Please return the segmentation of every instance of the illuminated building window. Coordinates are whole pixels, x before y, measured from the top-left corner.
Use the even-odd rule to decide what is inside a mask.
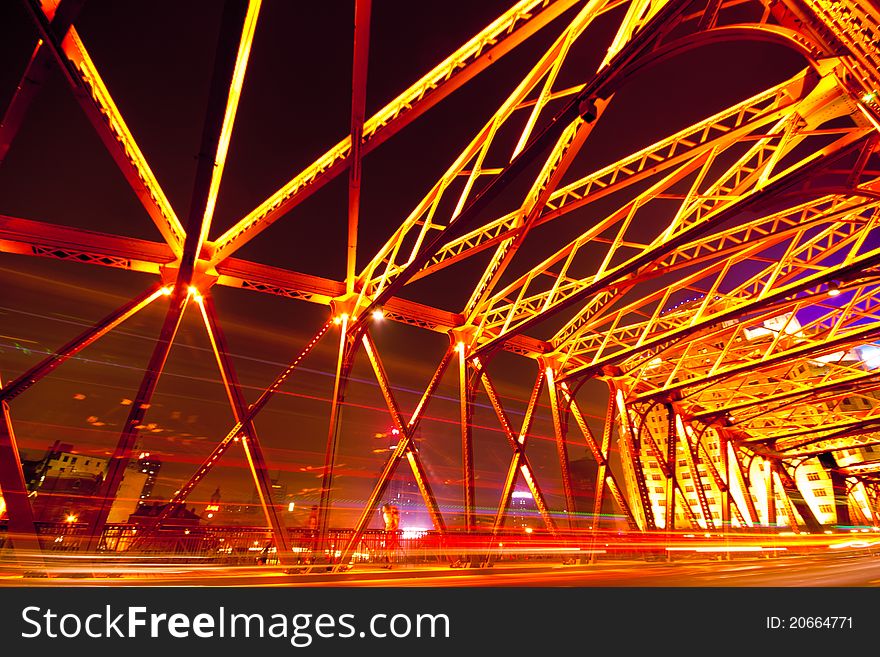
[[[821,512],[826,513],[831,513],[833,509],[831,505],[820,505],[819,509],[820,509]]]
[[[814,496],[819,497],[826,497],[828,493],[827,492],[826,490],[822,489],[816,489],[812,492],[814,492]]]
[[[661,475],[657,474],[653,474],[655,475],[652,475],[652,480],[658,481],[661,480]]]
[[[687,491],[685,492],[691,493],[695,490],[693,486],[686,486],[685,490]]]
[[[809,473],[807,476],[807,480],[812,481],[817,481],[820,479],[820,475],[817,473]]]

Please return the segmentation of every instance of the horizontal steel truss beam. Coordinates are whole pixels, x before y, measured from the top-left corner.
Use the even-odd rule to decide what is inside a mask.
[[[880,336],[880,318],[874,317],[872,311],[880,303],[880,299],[875,299],[872,292],[865,296],[866,302],[871,304],[868,310],[857,315],[841,312],[835,317],[829,317],[830,326],[806,327],[798,341],[788,337],[783,341],[781,330],[770,343],[763,345],[758,355],[746,356],[745,345],[734,350],[729,359],[726,351],[720,352],[714,365],[692,378],[673,381],[668,376],[662,385],[655,382],[634,394],[633,400],[646,401],[650,399],[691,396],[702,389],[723,380],[729,383],[736,377],[755,374],[771,367],[781,366],[802,360],[808,360],[870,342]],[[692,357],[705,360],[705,353]],[[854,319],[864,319],[868,321],[858,322]]]
[[[534,221],[536,226],[561,218],[574,211],[629,186],[652,177],[722,145],[733,143],[785,116],[786,109],[804,93],[805,86],[815,84],[815,79],[806,70],[790,80],[771,88],[709,118],[693,125],[561,188],[553,192],[541,209],[541,215]],[[424,267],[411,280],[416,280],[480,252],[505,240],[517,237],[523,228],[521,220],[522,211],[517,210],[484,225],[443,245]]]
[[[486,304],[481,323],[480,350],[490,349],[508,336],[522,331],[576,304],[583,304],[592,298],[594,303],[601,306],[606,303],[614,285],[661,266],[668,256],[739,212],[750,210],[773,193],[789,188],[835,159],[847,154],[853,146],[870,134],[866,128],[846,134],[824,150],[820,158],[816,153],[760,184],[757,174],[760,170],[769,171],[767,163],[746,168],[744,162],[738,163],[731,172],[737,179],[737,187],[748,181],[748,189],[728,190],[716,201],[695,203],[689,211],[677,216],[661,239],[646,247],[616,266],[610,266],[611,251],[599,272],[588,276],[569,277],[566,271],[575,261],[574,257],[586,241],[576,240],[494,295]],[[626,230],[640,202],[636,199],[624,208],[619,218],[624,220],[618,236]],[[529,286],[536,281],[553,283],[548,290],[529,293]],[[754,148],[750,154],[760,159],[771,158],[769,154],[762,155]],[[562,270],[554,273],[548,268],[557,263],[562,263]],[[689,222],[684,220],[694,213]]]
[[[828,284],[857,269],[847,263],[838,263],[814,274],[821,261],[857,241],[873,224],[872,217],[863,214],[877,212],[878,203],[858,199],[833,198],[810,202],[770,217],[760,219],[693,243],[681,251],[695,251],[691,259],[684,259],[685,265],[710,260],[700,270],[647,294],[609,314],[602,313],[603,308],[561,347],[566,378],[601,372],[608,366],[626,366],[626,370],[636,369],[682,341],[699,336],[725,323],[762,312],[780,312],[808,293],[821,300],[833,292]],[[741,284],[734,290],[721,293],[719,287],[731,274],[732,263],[751,260],[764,265],[761,273],[751,279],[752,284]],[[670,309],[673,294],[701,289],[702,303],[680,310]],[[780,276],[778,261],[763,255],[764,251],[789,240],[787,272]],[[646,279],[641,278],[615,286],[620,295]],[[674,263],[667,261],[668,265],[657,270],[657,276],[674,270]],[[637,323],[625,323],[636,315],[648,316],[647,320]],[[857,257],[860,267],[871,262]]]
[[[13,217],[0,215],[0,252],[49,258],[163,275],[166,267],[175,263],[175,257],[167,245],[134,238],[129,238]],[[216,284],[326,305],[344,294],[346,285],[342,282],[230,257],[216,268]],[[383,315],[390,320],[444,333],[462,324],[464,320],[462,315],[393,296],[382,307]],[[517,353],[535,355],[548,350],[548,343],[523,335],[521,339],[511,341],[507,349]]]

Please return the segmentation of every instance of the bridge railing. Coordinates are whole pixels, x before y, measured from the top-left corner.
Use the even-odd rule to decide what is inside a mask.
[[[350,556],[352,565],[423,564],[446,564],[462,566],[490,565],[499,562],[528,562],[543,561],[582,562],[587,559],[608,560],[647,560],[704,556],[715,548],[718,554],[754,556],[752,549],[769,554],[793,554],[810,547],[815,541],[827,543],[833,539],[827,536],[801,536],[792,541],[776,528],[754,528],[749,530],[723,534],[661,533],[567,531],[552,535],[543,531],[522,532],[464,532],[402,531],[392,535],[380,530],[369,530],[364,533]],[[203,563],[223,565],[276,565],[278,560],[272,532],[266,527],[233,526],[168,525],[144,535],[145,527],[132,524],[110,524],[105,527],[98,551],[104,556],[149,563]],[[322,537],[305,528],[288,528],[288,539],[293,561],[300,564],[338,562],[352,535],[350,529],[331,529]],[[85,549],[87,526],[83,523],[37,523],[43,554],[62,556],[80,553]],[[8,542],[6,522],[0,520],[0,552]],[[867,537],[880,545],[880,535]]]

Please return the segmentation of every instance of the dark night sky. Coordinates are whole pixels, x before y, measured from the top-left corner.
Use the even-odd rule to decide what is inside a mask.
[[[268,0],[263,4],[211,235],[217,236],[348,132],[350,106],[353,2],[302,3]],[[216,1],[138,3],[89,0],[75,25],[179,218],[187,215],[221,8]],[[57,73],[53,74],[37,99],[0,172],[0,213],[157,241],[160,237]],[[769,44],[728,43],[705,48],[636,76],[615,97],[613,107],[590,138],[577,174],[604,164],[790,76],[804,65],[795,55]],[[376,251],[561,30],[558,20],[366,158],[364,165],[359,266]],[[26,449],[38,453],[57,437],[95,454],[111,450],[138,385],[165,311],[158,302],[14,402],[12,413],[18,438]],[[6,381],[150,284],[152,278],[142,274],[0,254],[0,372]],[[146,422],[156,425],[143,434],[142,445],[167,461],[156,493],[168,495],[233,424],[197,312],[189,310]],[[373,7],[367,102],[367,117],[501,13],[509,2],[456,3],[377,0]],[[298,498],[310,503],[319,484],[335,346],[330,338],[256,422],[271,465]],[[327,317],[327,308],[218,286],[214,294],[243,385],[252,401]],[[344,274],[347,176],[342,175],[242,249],[236,256],[341,280]],[[343,420],[336,496],[342,508],[357,509],[381,464],[386,441],[372,437],[391,426],[366,362],[357,363]],[[406,414],[411,410],[447,344],[446,337],[387,322],[375,335]],[[455,373],[447,377],[422,429],[422,449],[443,508],[460,506],[460,463]],[[33,46],[36,34],[18,3],[0,6],[0,101],[5,107]],[[479,506],[494,507],[510,452],[482,398],[475,417]],[[414,286],[402,296],[458,311],[476,277],[473,266],[464,265]],[[539,412],[529,450],[552,507],[560,508],[561,491],[547,406]],[[535,373],[535,364],[505,354],[496,365],[497,381],[517,425]],[[225,501],[249,500],[252,490],[239,454],[230,453],[193,496],[203,500],[219,485]],[[598,19],[571,57],[566,73],[574,79],[593,69],[607,47],[614,15]],[[523,256],[524,268],[580,231],[577,212],[549,240]],[[605,403],[600,388],[587,386],[581,394],[588,411],[599,414]],[[571,445],[574,459],[587,450]]]

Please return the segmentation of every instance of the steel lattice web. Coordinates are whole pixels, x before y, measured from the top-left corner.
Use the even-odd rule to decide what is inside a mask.
[[[413,437],[442,376],[459,370],[465,530],[474,529],[473,395],[485,392],[511,448],[511,459],[492,529],[501,531],[518,477],[525,482],[549,531],[559,530],[527,456],[527,438],[538,399],[551,403],[566,509],[574,509],[566,440],[583,438],[599,465],[591,527],[598,527],[603,498],[610,496],[633,528],[725,528],[787,523],[796,528],[876,521],[878,494],[871,457],[880,421],[877,360],[880,247],[874,230],[880,218],[878,14],[865,0],[696,0],[521,0],[374,115],[364,116],[370,1],[356,1],[351,132],[221,235],[210,230],[260,9],[260,1],[226,2],[189,213],[177,216],[73,26],[78,1],[26,2],[41,37],[19,87],[4,115],[0,148],[4,158],[49,64],[60,69],[81,107],[163,238],[153,242],[4,216],[0,220],[0,251],[154,273],[157,284],[4,386],[0,476],[12,530],[33,537],[34,525],[8,411],[16,399],[47,374],[151,303],[167,304],[167,315],[89,520],[89,548],[95,550],[185,310],[202,316],[237,422],[170,502],[156,524],[178,508],[233,442],[242,443],[281,556],[287,554],[286,536],[271,498],[267,464],[251,421],[321,340],[338,342],[338,359],[320,509],[329,509],[339,406],[355,359],[370,363],[400,439],[377,479],[341,558],[351,556],[398,464],[408,462],[437,531],[447,527]],[[364,267],[356,267],[362,158],[541,29],[557,36],[452,163]],[[615,95],[633,77],[684,52],[731,39],[772,41],[792,49],[805,59],[803,72],[598,169],[583,156],[591,134],[615,113]],[[330,306],[330,318],[257,400],[249,406],[239,386],[211,297],[213,285],[230,286]],[[330,181],[345,173],[349,181],[347,273],[342,281],[236,259],[241,248]],[[450,335],[450,345],[412,415],[400,408],[370,330],[379,317]],[[513,426],[488,371],[501,349],[535,361],[537,374],[522,427]],[[407,300],[407,285],[424,278],[450,276],[470,294],[462,307],[440,309]],[[596,20],[616,20],[608,50],[595,70],[578,70],[574,83],[567,59]],[[609,392],[604,432],[594,436],[576,399],[586,380],[607,381]],[[836,501],[830,513],[811,499],[803,479],[814,470],[831,481]],[[623,473],[613,473],[608,455],[619,441]],[[549,229],[574,215],[577,235]],[[476,277],[459,275],[464,261],[478,263]]]

